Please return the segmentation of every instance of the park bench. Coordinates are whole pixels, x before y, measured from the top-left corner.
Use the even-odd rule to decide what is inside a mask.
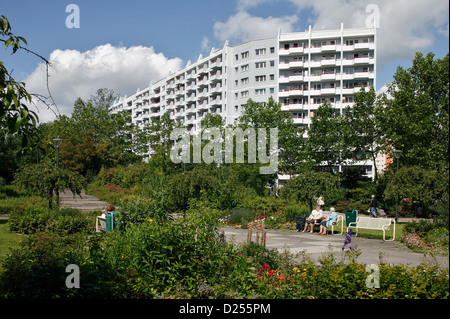
[[[388,218],[376,218],[360,216],[356,218],[356,222],[352,222],[348,224],[347,231],[348,233],[349,228],[356,228],[356,237],[358,234],[358,230],[360,229],[379,230],[383,232],[383,240],[386,241],[385,236],[385,232],[390,229],[390,227],[393,223],[393,233],[391,241],[395,240],[395,230],[396,224],[394,219]]]
[[[344,228],[343,226],[343,222],[344,220],[342,215],[338,215],[338,216],[337,220],[332,222],[331,225],[332,233],[334,236],[334,226],[338,225],[339,221],[341,221],[341,236],[343,233]]]
[[[106,219],[105,217],[97,216],[96,219],[96,232],[106,231]]]
[[[334,235],[334,226],[338,225],[339,221],[341,221],[341,236],[343,233],[343,228],[344,230],[343,223],[343,217],[342,215],[338,215],[337,220],[332,222],[331,225],[332,234]],[[315,220],[314,226],[319,225],[321,225],[320,224],[322,220]],[[324,216],[328,216],[328,212],[324,212],[323,214]]]

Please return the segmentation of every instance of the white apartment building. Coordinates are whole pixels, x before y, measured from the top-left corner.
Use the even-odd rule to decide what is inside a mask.
[[[194,63],[188,62],[184,68],[173,73],[128,97],[122,97],[112,106],[112,112],[126,110],[131,112],[133,122],[143,126],[169,112],[171,118],[183,124],[194,133],[201,128],[201,121],[207,113],[218,113],[224,118],[227,125],[232,124],[239,115],[248,98],[260,102],[266,102],[271,96],[282,104],[282,109],[292,114],[296,126],[305,128],[309,125],[319,106],[326,100],[336,109],[342,112],[347,106],[352,105],[354,96],[361,88],[376,87],[376,30],[372,28],[344,29],[342,24],[341,29],[318,31],[309,30],[305,32],[279,33],[277,37],[253,40],[232,47],[226,42],[222,49],[214,50],[206,57],[200,56]],[[372,176],[375,163],[361,162],[352,165],[364,166],[367,176]],[[279,175],[281,181],[287,176]]]

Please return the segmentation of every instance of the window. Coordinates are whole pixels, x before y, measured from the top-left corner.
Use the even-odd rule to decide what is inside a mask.
[[[257,62],[256,61],[255,66],[258,70],[258,68],[264,68],[266,67],[266,63],[265,61],[263,62]]]
[[[245,72],[249,70],[249,65],[248,64],[246,65],[241,66],[241,72]]]
[[[275,53],[275,48],[274,47],[270,47],[270,53]]]
[[[238,59],[238,55],[236,53],[235,58],[236,62]]]
[[[249,83],[249,78],[248,77],[246,78],[242,78],[241,80],[241,84],[244,85]]]
[[[256,76],[255,78],[256,82],[262,82],[266,81],[266,75],[259,75],[261,76]]]
[[[241,94],[242,99],[243,98],[248,97],[249,93],[248,91],[242,91]]]
[[[275,78],[274,74],[270,74],[270,80],[273,81],[275,80]]]
[[[264,95],[266,94],[266,90],[265,88],[263,89],[255,89],[255,95]]]
[[[248,58],[249,56],[249,52],[247,51],[242,53],[241,54],[241,59]]]
[[[275,61],[273,60],[271,61],[270,62],[270,67],[274,67],[275,65]]]
[[[270,92],[270,94],[274,94],[275,93],[275,89],[273,88],[269,88]]]
[[[255,51],[255,53],[258,57],[258,55],[265,55],[266,53],[266,49],[264,48],[260,49],[256,49]]]

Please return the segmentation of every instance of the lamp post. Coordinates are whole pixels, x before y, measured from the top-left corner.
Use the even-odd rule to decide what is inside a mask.
[[[399,159],[402,153],[402,150],[395,150],[393,151],[397,160],[397,168],[396,172],[398,172],[399,166]],[[396,204],[395,217],[395,221],[398,222],[398,198],[396,198]]]
[[[53,138],[53,141],[55,144],[57,151],[57,167],[59,167],[59,149],[61,144],[63,140],[59,138],[55,138],[54,140]]]

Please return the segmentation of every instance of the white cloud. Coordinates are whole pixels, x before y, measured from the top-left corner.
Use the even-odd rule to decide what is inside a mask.
[[[244,11],[240,11],[233,15],[225,22],[216,22],[214,26],[214,37],[222,41],[228,40],[233,43],[243,42],[251,40],[276,36],[280,27],[282,32],[293,32],[293,26],[297,21],[297,16],[293,15],[292,16],[274,17],[268,16],[270,17],[265,18],[253,16]]]
[[[202,48],[202,50],[206,51],[210,50],[211,46],[210,47],[210,42],[209,38],[205,36],[206,37],[203,37],[201,46]]]
[[[344,22],[344,28],[359,27],[365,27],[365,20],[370,13],[366,13],[366,7],[370,4],[376,4],[380,12],[380,27],[378,31],[378,59],[385,62],[397,59],[412,59],[416,51],[424,50],[435,43],[435,33],[440,33],[448,36],[449,2],[440,0],[430,0],[426,1],[418,0],[338,0],[331,1],[327,0],[315,0],[314,2],[306,0],[289,0],[301,10],[312,9],[317,18],[313,22],[313,29],[335,29],[340,27],[340,23]]]
[[[161,79],[170,72],[174,72],[182,67],[182,60],[178,58],[169,59],[161,53],[156,53],[152,47],[137,46],[129,47],[115,47],[109,44],[105,44],[84,52],[73,50],[55,50],[50,54],[49,61],[52,65],[49,69],[49,85],[52,95],[61,114],[70,115],[73,110],[74,101],[79,97],[86,100],[100,88],[108,88],[121,95],[135,94],[137,88],[145,88],[152,81]],[[31,93],[39,93],[47,97],[45,64],[40,64],[25,80],[27,91]],[[41,104],[38,104],[40,123],[55,119],[54,114]]]

